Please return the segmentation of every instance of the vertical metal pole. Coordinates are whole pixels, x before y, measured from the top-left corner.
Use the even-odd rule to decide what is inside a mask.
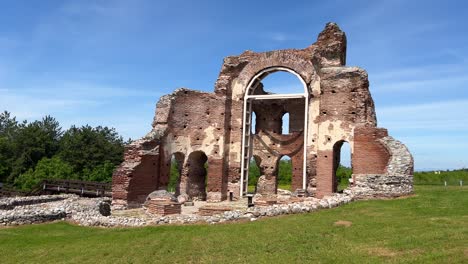
[[[303,165],[303,188],[305,191],[306,187],[307,171],[306,167],[307,163],[307,148],[308,128],[308,121],[309,101],[308,94],[309,93],[305,92],[305,103],[304,132],[304,136]],[[307,87],[304,88],[307,89]]]

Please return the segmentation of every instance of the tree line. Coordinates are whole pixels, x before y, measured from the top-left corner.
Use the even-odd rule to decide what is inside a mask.
[[[73,179],[90,181],[111,182],[112,173],[116,166],[122,162],[125,142],[115,129],[101,126],[93,127],[87,125],[79,127],[73,126],[66,130],[62,129],[58,121],[50,116],[46,116],[39,120],[31,122],[24,121],[20,122],[8,112],[4,111],[0,116],[0,181],[5,185],[9,185],[21,190],[28,190],[44,179]]]

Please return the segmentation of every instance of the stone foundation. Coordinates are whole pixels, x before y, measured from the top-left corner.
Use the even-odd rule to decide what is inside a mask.
[[[228,211],[232,211],[233,209],[230,207],[209,206],[208,206],[204,206],[199,208],[198,215],[205,216],[210,216],[220,214]]]
[[[401,196],[408,195],[413,193],[413,177],[409,175],[381,175],[361,174],[359,175],[352,175],[355,182],[353,187],[347,189],[353,193],[356,198],[384,197],[396,197]]]

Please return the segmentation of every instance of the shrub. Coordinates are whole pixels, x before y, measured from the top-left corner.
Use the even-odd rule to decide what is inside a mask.
[[[27,191],[32,189],[32,188],[43,180],[48,179],[72,179],[76,177],[73,173],[73,167],[56,156],[52,158],[44,158],[39,161],[34,170],[30,169],[16,178],[14,182],[15,186],[20,189]]]

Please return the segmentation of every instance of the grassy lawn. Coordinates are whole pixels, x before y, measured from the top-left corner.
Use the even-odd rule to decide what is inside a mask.
[[[415,196],[406,199],[360,201],[336,208],[308,214],[295,215],[263,219],[255,222],[213,225],[167,226],[121,229],[86,228],[72,225],[62,222],[0,229],[0,263],[163,263],[292,263],[378,263],[382,262],[397,263],[468,263],[468,188],[453,187],[417,186]],[[336,221],[340,221],[351,226],[335,225]]]

